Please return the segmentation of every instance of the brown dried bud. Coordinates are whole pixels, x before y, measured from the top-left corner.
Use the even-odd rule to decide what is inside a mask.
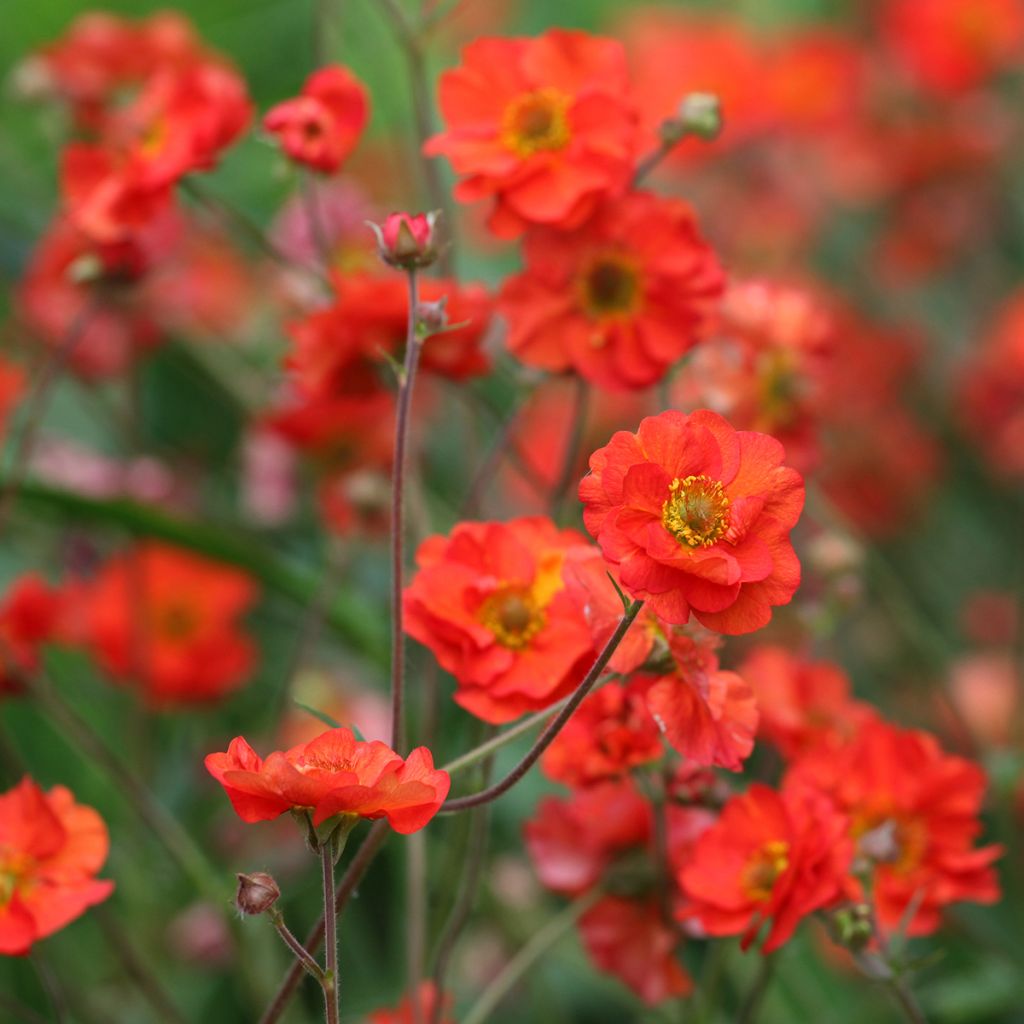
[[[280,890],[272,876],[264,872],[256,872],[249,874],[237,873],[239,885],[235,900],[235,904],[240,913],[247,916],[252,916],[264,913],[271,908],[280,896]]]

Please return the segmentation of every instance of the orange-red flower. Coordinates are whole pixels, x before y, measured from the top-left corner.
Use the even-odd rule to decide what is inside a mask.
[[[506,282],[498,304],[508,322],[508,348],[524,363],[557,372],[572,370],[601,388],[616,390],[647,387],[662,378],[669,367],[709,331],[725,279],[715,254],[699,233],[693,212],[685,202],[636,191],[602,204],[588,221],[573,232],[537,228],[527,235],[524,247],[526,269]]]
[[[11,414],[18,404],[24,391],[26,378],[24,372],[21,367],[5,358],[0,357],[0,442],[5,438],[8,424]]]
[[[579,227],[603,196],[624,191],[632,174],[636,156],[635,119],[629,96],[629,79],[624,51],[617,41],[556,28],[535,39],[482,38],[463,48],[463,64],[441,75],[439,101],[447,130],[426,143],[427,155],[448,155],[457,174],[464,176],[454,190],[458,200],[469,202],[493,196],[496,202],[488,224],[499,237],[516,237],[529,223],[569,228]]]
[[[319,69],[308,77],[299,96],[277,104],[264,117],[263,126],[277,137],[283,150],[292,160],[318,171],[333,173],[339,170],[358,142],[369,116],[369,100],[365,87],[349,69],[338,64]]]
[[[945,754],[929,733],[901,729],[879,719],[871,719],[840,749],[814,749],[794,764],[786,783],[825,793],[849,820],[849,835],[857,844],[858,853],[872,868],[872,892],[880,923],[889,930],[898,926],[912,902],[917,909],[906,929],[912,935],[930,934],[939,927],[943,907],[958,901],[990,903],[1000,898],[999,884],[991,864],[1001,853],[1000,846],[973,847],[981,828],[979,816],[987,779],[981,767],[963,758]]]
[[[27,573],[14,581],[0,603],[0,694],[21,690],[21,676],[30,674],[39,667],[40,646],[53,638],[61,623],[61,615],[64,603],[62,593],[51,587],[37,574]]]
[[[84,639],[105,671],[122,681],[138,684],[146,700],[155,704],[210,701],[218,698],[242,685],[256,661],[254,645],[240,627],[240,618],[257,599],[257,586],[244,572],[171,547],[149,544],[111,559],[87,588],[82,615]]]
[[[680,916],[695,923],[709,935],[743,935],[742,946],[748,948],[765,922],[772,922],[762,949],[768,954],[788,941],[803,917],[842,898],[847,889],[847,872],[853,855],[852,844],[846,836],[847,819],[833,808],[827,799],[800,790],[778,793],[763,784],[753,784],[745,794],[730,799],[716,822],[697,839],[692,856],[679,872],[679,881],[689,901]]]
[[[208,771],[224,788],[236,812],[246,823],[272,820],[291,809],[308,810],[315,826],[338,814],[371,819],[386,818],[393,829],[405,835],[423,828],[433,817],[449,793],[450,779],[446,772],[435,769],[430,751],[423,747],[416,748],[404,759],[380,741],[360,742],[348,728],[334,728],[307,742],[283,752],[274,751],[264,761],[241,736],[233,739],[226,753],[209,754],[204,761]]]
[[[473,714],[492,723],[508,722],[528,711],[543,709],[569,693],[582,679],[594,656],[591,631],[565,586],[562,569],[568,552],[587,541],[573,530],[560,530],[546,517],[526,517],[503,523],[459,523],[449,537],[433,536],[422,543],[417,556],[419,571],[404,594],[405,626],[409,634],[431,649],[444,669],[452,673],[459,684],[454,700]]]
[[[590,473],[579,485],[586,527],[597,540],[606,559],[617,567],[621,584],[632,596],[646,600],[657,615],[671,623],[686,623],[691,614],[710,629],[733,634],[752,632],[770,621],[772,606],[788,603],[800,582],[800,568],[788,536],[802,509],[804,492],[801,476],[783,464],[783,447],[770,435],[737,431],[719,415],[702,409],[688,416],[672,410],[643,420],[636,434],[621,431],[590,457]]]
[[[451,1000],[449,996],[440,994],[432,981],[422,981],[416,993],[416,1006],[413,1005],[413,996],[408,996],[393,1009],[382,1009],[370,1013],[367,1019],[367,1024],[414,1024],[418,1021],[425,1022],[433,1022],[439,1000],[443,1008],[437,1024],[455,1024],[450,1012]]]
[[[738,668],[739,675],[753,688],[761,712],[760,731],[788,759],[820,745],[832,748],[851,736],[874,713],[869,706],[851,698],[848,675],[837,665],[828,661],[812,661],[779,647],[761,644],[753,649]]]
[[[94,878],[108,855],[109,841],[106,826],[95,810],[76,803],[69,789],[58,785],[46,793],[27,776],[15,787],[0,795],[0,955],[26,955],[34,943],[64,927],[92,906],[106,899],[113,889],[113,883]]]

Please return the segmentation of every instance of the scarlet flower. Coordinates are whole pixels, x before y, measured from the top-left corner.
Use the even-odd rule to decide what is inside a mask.
[[[912,903],[917,908],[906,929],[909,935],[931,934],[940,926],[942,908],[960,900],[992,904],[1001,894],[992,863],[1003,852],[999,846],[973,847],[981,828],[980,811],[987,780],[981,767],[963,758],[945,754],[930,733],[901,729],[879,719],[869,719],[841,749],[813,749],[793,765],[786,784],[826,794],[849,821],[848,834],[857,844],[857,852],[873,868],[872,892],[880,922],[884,928],[895,929]]]
[[[456,702],[476,716],[493,723],[509,722],[526,712],[543,709],[574,690],[595,657],[590,630],[564,585],[563,566],[568,552],[586,540],[575,531],[558,529],[544,517],[525,517],[505,523],[459,523],[449,537],[435,536],[424,541],[417,554],[418,572],[404,593],[405,629],[434,653],[442,667],[457,677]]]
[[[393,830],[405,834],[421,830],[434,816],[448,794],[450,783],[448,773],[434,768],[431,752],[424,747],[416,748],[404,759],[380,741],[359,742],[349,728],[334,728],[322,733],[315,739],[282,752],[274,751],[264,761],[241,736],[233,739],[226,753],[212,753],[205,758],[206,769],[223,787],[239,817],[250,823],[271,820],[292,809],[309,811],[316,827],[337,814],[372,819],[386,817]]]
[[[448,155],[457,174],[464,176],[454,190],[457,200],[470,202],[493,196],[496,201],[488,226],[497,237],[516,238],[529,223],[572,229],[583,223],[603,196],[622,193],[631,179],[636,155],[635,117],[629,98],[629,79],[624,51],[617,41],[556,29],[534,39],[482,38],[463,48],[463,64],[441,75],[439,101],[448,130],[426,142],[425,151],[429,156]]]
[[[839,665],[826,661],[812,661],[777,646],[761,645],[753,649],[738,668],[739,675],[753,687],[761,713],[760,728],[762,733],[788,759],[819,746],[835,748],[875,714],[869,706],[851,698],[849,679]]]
[[[25,373],[20,367],[4,358],[0,358],[0,441],[5,438],[8,421],[24,392],[25,380]]]
[[[683,201],[661,198],[647,192],[635,192],[601,205],[590,219],[574,231],[537,228],[527,235],[524,246],[525,272],[506,281],[498,305],[509,322],[508,346],[522,362],[556,372],[573,370],[599,387],[614,390],[646,387],[654,383],[711,328],[725,279],[715,254],[699,233],[692,210]]]
[[[254,665],[256,651],[250,638],[240,630],[239,619],[255,602],[258,592],[252,580],[243,572],[170,547],[150,543],[111,559],[87,588],[83,613],[84,639],[104,670],[119,680],[138,684],[146,701],[158,705],[216,700],[242,685]]]
[[[22,675],[29,675],[40,666],[40,646],[53,638],[59,628],[64,604],[63,596],[58,590],[51,588],[38,574],[28,573],[15,580],[0,603],[0,693],[20,691]]]
[[[748,948],[765,922],[772,922],[762,950],[769,954],[789,940],[802,918],[841,899],[847,890],[847,872],[853,855],[852,844],[846,837],[847,821],[826,799],[802,791],[784,791],[780,794],[763,784],[753,784],[745,794],[730,799],[716,822],[696,840],[692,856],[679,872],[679,882],[690,902],[679,915],[696,923],[707,935],[743,935],[742,948]]]
[[[80,916],[87,908],[105,900],[113,890],[113,883],[94,878],[108,855],[109,841],[106,827],[96,810],[76,803],[70,791],[62,786],[53,787],[47,794],[27,776],[17,786],[0,795],[0,955],[26,955],[36,941],[49,936]]]
[[[336,64],[317,70],[307,78],[298,97],[277,104],[264,117],[263,126],[277,137],[284,152],[296,162],[329,174],[338,171],[357,144],[369,118],[369,100],[365,87],[348,68]]]
[[[433,1022],[439,1000],[443,1008],[437,1024],[455,1024],[450,1012],[451,1000],[449,996],[439,993],[433,981],[422,981],[415,995],[416,1005],[414,1009],[413,996],[408,996],[392,1009],[382,1009],[370,1013],[367,1019],[367,1024],[416,1024],[417,1020],[428,1022]]]
[[[733,635],[758,630],[770,620],[772,606],[788,603],[800,582],[800,568],[788,538],[803,506],[803,481],[798,473],[782,465],[783,447],[770,435],[737,431],[719,415],[702,409],[688,416],[672,410],[643,420],[636,435],[622,430],[590,457],[590,473],[579,485],[586,527],[597,540],[606,559],[616,566],[625,591],[648,602],[657,615],[669,623],[686,623],[692,613],[705,627]]]

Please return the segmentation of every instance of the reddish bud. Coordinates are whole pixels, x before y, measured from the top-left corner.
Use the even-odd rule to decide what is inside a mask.
[[[272,876],[264,872],[256,872],[249,874],[237,873],[238,889],[235,899],[235,904],[240,913],[246,916],[254,916],[264,913],[270,909],[280,896],[280,890]]]
[[[433,263],[437,256],[436,221],[439,214],[435,212],[412,215],[402,212],[389,214],[383,225],[368,222],[376,237],[381,258],[390,265],[410,270],[425,267]]]

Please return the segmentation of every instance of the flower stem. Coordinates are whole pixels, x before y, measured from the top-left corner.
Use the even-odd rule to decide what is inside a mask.
[[[324,970],[320,965],[299,941],[287,926],[280,911],[276,907],[271,909],[269,916],[275,928],[282,939],[295,956],[300,965],[323,986],[324,982]]]
[[[331,270],[332,260],[331,248],[327,235],[322,213],[319,194],[319,184],[313,172],[303,171],[301,175],[301,190],[305,215],[309,232],[309,236],[312,240],[324,274],[329,276]]]
[[[326,1015],[326,1024],[339,1024],[339,989],[336,898],[334,872],[334,850],[332,842],[328,841],[321,845],[321,858],[323,878],[324,925],[326,951],[325,960],[325,970],[322,978]]]
[[[747,994],[737,1017],[737,1024],[754,1024],[767,990],[773,977],[777,957],[773,954],[762,955],[758,971],[753,984]]]
[[[410,269],[407,274],[408,290],[408,323],[404,367],[400,378],[396,418],[392,475],[391,532],[391,584],[392,612],[391,690],[392,700],[391,747],[399,753],[403,753],[405,745],[403,706],[404,690],[404,638],[402,616],[402,597],[404,586],[404,553],[406,457],[412,396],[422,343],[417,330],[418,282],[415,269]]]
[[[406,930],[407,977],[406,981],[411,1007],[411,1024],[428,1024],[423,1018],[421,1003],[417,995],[425,973],[427,912],[427,864],[425,834],[421,831],[408,836],[406,845],[407,898],[408,904]]]
[[[569,495],[569,490],[585,429],[588,409],[588,385],[582,377],[575,380],[573,410],[566,439],[561,470],[551,493],[552,516],[558,521],[562,518]]]
[[[548,922],[503,968],[464,1017],[463,1024],[483,1024],[521,977],[570,930],[581,915],[596,904],[603,894],[601,890],[597,888],[579,898]]]
[[[541,756],[563,727],[595,684],[616,649],[635,619],[644,603],[634,599],[583,680],[555,718],[549,724],[530,750],[510,772],[499,782],[477,793],[449,800],[442,807],[440,813],[454,813],[487,803],[499,797],[518,782]]]

